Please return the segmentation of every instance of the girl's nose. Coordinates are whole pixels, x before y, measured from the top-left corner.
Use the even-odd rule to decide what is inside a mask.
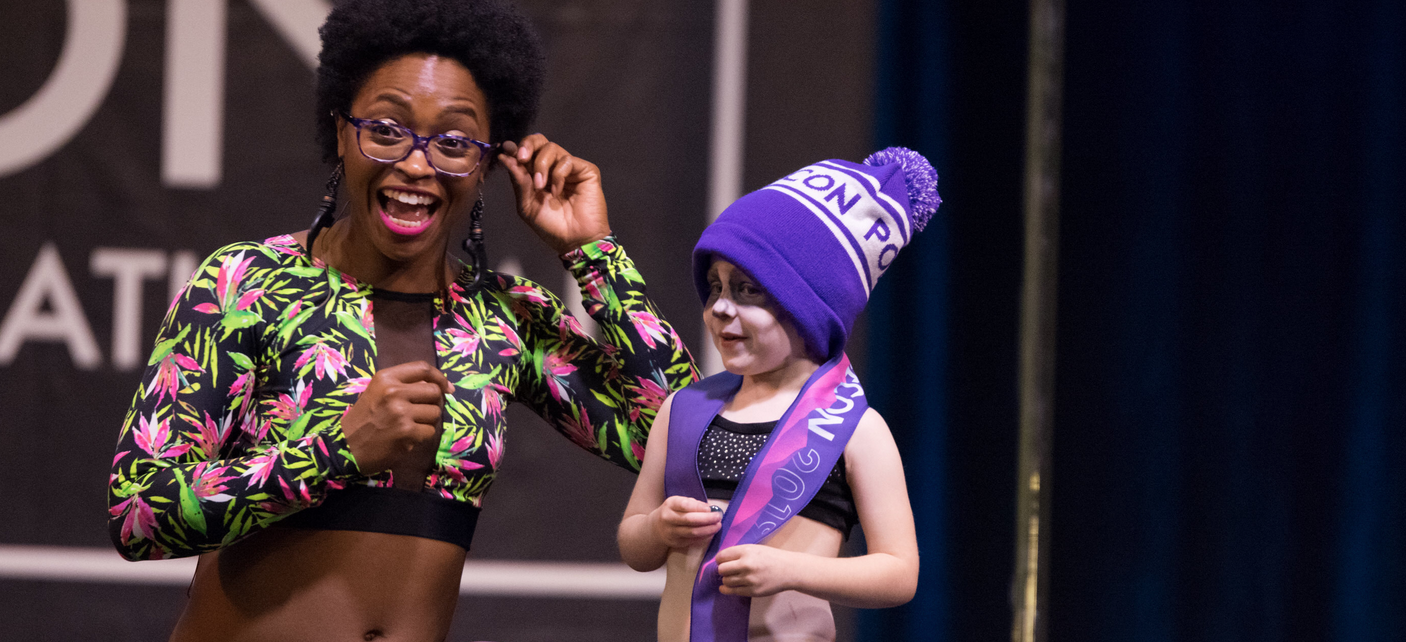
[[[712,313],[717,317],[722,318],[726,318],[732,316],[735,311],[732,301],[727,297],[719,296],[714,302],[711,308]]]

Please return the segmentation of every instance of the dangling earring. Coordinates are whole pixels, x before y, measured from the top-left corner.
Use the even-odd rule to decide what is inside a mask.
[[[335,223],[334,214],[337,205],[336,198],[337,189],[344,175],[344,164],[340,159],[326,183],[326,193],[323,197],[316,216],[309,230],[307,237],[307,255],[310,263],[313,259],[313,251],[316,239],[322,230],[331,226]]]
[[[468,237],[463,242],[462,247],[471,260],[474,271],[473,281],[468,285],[467,294],[473,294],[481,288],[486,280],[487,264],[486,250],[483,240],[483,233],[481,223],[484,206],[483,198],[480,192],[471,212],[471,223]]]

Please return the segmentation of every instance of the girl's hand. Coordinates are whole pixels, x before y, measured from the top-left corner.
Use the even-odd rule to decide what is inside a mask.
[[[342,420],[342,429],[361,474],[372,476],[395,466],[420,443],[435,439],[445,395],[452,392],[453,386],[441,372],[424,361],[416,361],[378,370]]]
[[[724,594],[751,597],[765,597],[790,589],[793,582],[791,569],[800,561],[797,556],[803,554],[762,545],[737,545],[720,551],[716,557],[722,581],[720,592]]]
[[[721,528],[722,512],[713,511],[710,505],[692,498],[680,496],[670,496],[648,516],[656,536],[669,548],[686,548],[706,542]]]
[[[519,214],[538,236],[559,254],[565,254],[583,245],[607,237],[610,231],[599,171],[593,163],[574,157],[540,134],[532,134],[518,143],[504,142],[499,159],[510,175],[517,201]]]

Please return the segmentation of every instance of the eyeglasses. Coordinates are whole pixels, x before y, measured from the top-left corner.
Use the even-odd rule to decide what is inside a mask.
[[[423,149],[431,167],[440,173],[452,176],[467,176],[475,171],[484,156],[498,147],[492,144],[460,136],[442,134],[423,138],[409,129],[389,122],[356,118],[343,113],[343,118],[356,127],[358,147],[362,154],[372,160],[384,163],[396,163],[405,159],[416,149]]]

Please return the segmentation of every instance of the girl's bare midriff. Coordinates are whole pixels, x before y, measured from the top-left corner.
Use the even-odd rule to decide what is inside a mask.
[[[170,639],[174,642],[338,642],[375,641],[438,642],[446,638],[457,597],[466,551],[457,545],[437,540],[381,533],[298,529],[274,526],[224,549],[201,556],[190,590],[189,602]]]
[[[836,638],[834,619],[828,602],[796,591],[784,591],[771,596],[752,599],[748,636],[749,642],[830,642]],[[693,583],[706,550],[707,543],[687,549],[671,549],[666,561],[667,579],[661,602],[658,626],[659,642],[685,642],[689,639],[690,611]],[[843,542],[843,535],[835,528],[804,517],[796,516],[787,522],[763,544],[785,550],[803,552],[826,557],[837,557]],[[728,501],[709,499],[709,503],[726,508]]]

